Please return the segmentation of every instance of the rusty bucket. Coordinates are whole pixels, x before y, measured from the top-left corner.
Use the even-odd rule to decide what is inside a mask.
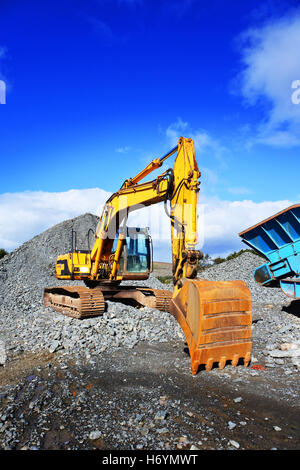
[[[176,318],[184,333],[188,344],[191,362],[191,368],[192,374],[196,374],[200,365],[205,365],[206,370],[210,370],[216,362],[221,370],[229,360],[234,367],[242,358],[246,367],[249,363],[251,358],[251,346],[252,304],[250,291],[245,282],[241,281],[213,281],[184,279],[182,289],[170,300],[170,313]]]

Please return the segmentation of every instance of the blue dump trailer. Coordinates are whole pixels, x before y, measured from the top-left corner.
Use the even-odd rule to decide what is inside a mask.
[[[254,272],[254,278],[260,284],[265,286],[280,285],[284,293],[288,296],[294,299],[300,299],[300,204],[296,204],[243,231],[239,235],[244,243],[261,255],[268,261],[257,268]]]

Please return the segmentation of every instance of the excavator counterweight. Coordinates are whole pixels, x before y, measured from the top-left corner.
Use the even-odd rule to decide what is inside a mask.
[[[57,257],[56,276],[59,279],[84,281],[86,286],[62,287],[47,287],[44,291],[44,304],[60,312],[79,319],[103,314],[105,307],[105,300],[116,301],[131,301],[146,306],[171,313],[176,319],[184,332],[189,349],[192,373],[196,374],[201,364],[209,371],[216,362],[222,369],[228,360],[235,367],[242,358],[246,367],[251,359],[251,336],[252,312],[250,291],[244,281],[221,281],[215,282],[197,279],[197,269],[199,260],[203,255],[196,247],[198,242],[197,223],[197,211],[200,173],[196,160],[193,140],[181,137],[177,146],[160,158],[156,158],[143,170],[134,177],[126,180],[118,191],[109,198],[105,205],[97,228],[93,248],[85,250],[78,250],[72,234],[71,252]],[[123,281],[136,280],[145,280],[149,278],[152,265],[152,240],[146,228],[127,227],[127,213],[159,202],[163,202],[171,225],[172,264],[174,291],[119,284]],[[174,165],[151,182],[139,183],[151,172],[161,167],[164,161],[177,152]]]

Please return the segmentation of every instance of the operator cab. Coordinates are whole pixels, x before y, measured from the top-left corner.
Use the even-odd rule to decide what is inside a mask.
[[[152,245],[151,238],[149,234],[148,228],[130,227],[126,227],[126,237],[120,261],[119,272],[124,278],[132,273],[149,274],[152,270]],[[118,240],[118,233],[112,249],[113,253],[116,248]]]

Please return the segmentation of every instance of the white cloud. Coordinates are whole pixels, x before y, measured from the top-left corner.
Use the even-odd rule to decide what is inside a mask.
[[[178,117],[176,121],[170,124],[166,130],[160,130],[166,137],[168,148],[176,146],[178,144],[178,140],[181,136],[193,139],[199,167],[202,174],[201,180],[203,184],[201,187],[201,191],[213,193],[223,177],[223,171],[227,168],[228,164],[232,157],[231,152],[217,139],[204,129],[195,129],[187,122]]]
[[[6,81],[6,78],[3,71],[3,60],[6,59],[7,55],[7,51],[6,47],[2,46],[0,46],[0,79]]]
[[[23,193],[8,193],[0,195],[0,248],[4,248],[9,251],[54,225],[64,220],[89,212],[97,215],[101,214],[103,205],[111,194],[98,188],[81,190],[73,190],[57,193],[27,191]],[[201,195],[199,203],[199,216],[198,225],[199,245],[196,247],[213,256],[224,255],[244,247],[238,236],[239,232],[258,222],[291,205],[293,201],[266,201],[257,203],[250,200],[238,201],[222,201],[216,198],[208,198]],[[163,204],[161,203],[131,213],[128,220],[128,226],[148,226],[153,240],[154,250],[154,259],[164,261],[171,261],[170,224],[170,220],[165,213]]]
[[[0,247],[8,250],[12,250],[22,243],[54,225],[62,221],[79,215],[88,212],[96,214],[100,214],[100,210],[110,194],[100,189],[75,190],[63,192],[52,192],[54,193],[40,191],[36,192],[32,191],[28,191],[21,193],[6,193],[0,195]]]
[[[200,203],[203,207],[203,224],[199,223],[199,231],[203,230],[204,241],[203,251],[214,256],[225,255],[233,251],[239,250],[247,247],[240,240],[238,233],[284,209],[293,204],[293,202],[288,200],[255,202],[251,200],[235,201],[231,201],[221,200],[217,198],[204,198],[200,197]]]
[[[2,46],[0,46],[0,60],[4,59],[6,55],[7,51],[6,47]]]
[[[168,140],[170,145],[176,146],[180,137],[188,137],[193,139],[195,147],[196,153],[201,153],[206,151],[210,151],[213,157],[214,157],[223,165],[225,164],[226,154],[228,153],[228,149],[224,146],[220,144],[218,140],[212,137],[206,130],[202,129],[195,130],[191,128],[190,124],[188,122],[184,122],[179,116],[176,121],[170,124],[166,130],[166,136]]]
[[[87,21],[93,28],[96,34],[97,32],[102,39],[104,45],[110,46],[118,39],[107,22],[103,21],[102,19],[87,15],[85,17]]]
[[[123,147],[119,147],[115,149],[116,152],[121,153],[128,153],[131,149],[131,147],[129,146],[125,146]]]
[[[300,80],[300,10],[298,9],[280,19],[272,20],[260,28],[250,29],[241,35],[243,69],[238,82],[241,88],[241,92],[247,104],[251,106],[264,103],[267,107],[266,115],[259,127],[257,136],[252,143],[263,143],[276,146],[294,146],[300,144],[300,105],[293,103],[292,96],[295,91],[292,87],[296,80]]]

